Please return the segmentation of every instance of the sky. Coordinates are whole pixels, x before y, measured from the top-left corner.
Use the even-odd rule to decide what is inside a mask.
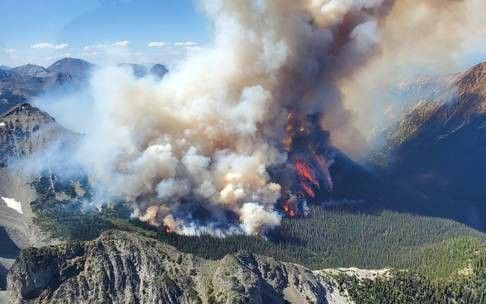
[[[0,0],[0,19],[2,23],[2,31],[0,31],[0,65],[15,66],[27,63],[47,65],[62,57],[73,57],[82,58],[96,63],[112,60],[123,62],[146,63],[150,61],[170,64],[184,57],[187,52],[208,42],[208,24],[198,9],[197,0]]]
[[[99,64],[107,64],[125,62],[147,64],[151,63],[176,64],[190,52],[202,46],[209,41],[211,27],[198,8],[198,0],[0,0],[0,19],[3,27],[0,33],[0,64],[12,67],[28,63],[47,66],[59,59],[66,57],[81,58]],[[480,38],[473,41],[466,41],[464,52],[457,58],[458,68],[463,69],[481,61],[486,61],[486,26],[480,29],[483,33]],[[482,12],[478,12],[478,18],[484,17]]]

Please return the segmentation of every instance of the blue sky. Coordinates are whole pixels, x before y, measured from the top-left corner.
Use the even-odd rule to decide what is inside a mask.
[[[0,0],[0,18],[2,26],[0,33],[0,65],[16,66],[27,63],[33,63],[46,66],[63,57],[74,57],[81,58],[97,63],[123,62],[144,63],[159,63],[172,64],[177,62],[193,49],[205,44],[209,40],[210,30],[208,23],[198,10],[198,0]],[[457,59],[459,68],[468,67],[480,61],[486,61],[486,25],[478,30],[477,39],[466,41],[464,51]],[[482,12],[478,12],[478,18],[484,18]]]
[[[94,61],[104,61],[107,56],[132,62],[145,61],[175,61],[180,58],[191,48],[205,43],[208,39],[208,26],[206,20],[198,11],[196,0],[0,0],[0,19],[2,23],[2,31],[0,31],[0,64],[12,66],[29,62],[46,65],[59,57],[69,56],[80,57]]]

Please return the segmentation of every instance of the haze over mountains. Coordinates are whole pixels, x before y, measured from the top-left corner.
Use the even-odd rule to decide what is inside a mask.
[[[84,82],[88,81],[90,74],[97,66],[81,59],[71,58],[62,58],[46,68],[33,64],[28,64],[12,68],[6,67],[0,67],[0,113],[5,112],[17,104],[27,101],[46,92],[69,87],[75,87],[82,86]],[[163,77],[167,73],[167,69],[161,64],[150,65],[150,69],[141,65],[129,65],[137,77],[142,77],[149,74],[149,73],[159,78]]]

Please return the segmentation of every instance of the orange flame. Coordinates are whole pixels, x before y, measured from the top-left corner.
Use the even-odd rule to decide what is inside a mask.
[[[312,198],[315,198],[315,194],[313,189],[304,182],[301,182],[301,185],[305,193]]]
[[[289,200],[288,200],[284,203],[283,208],[283,210],[285,213],[289,218],[293,218],[297,216],[297,212],[293,203]]]
[[[319,184],[312,171],[310,167],[305,163],[299,160],[295,160],[295,166],[297,173],[302,181],[308,181],[314,185],[319,187]]]

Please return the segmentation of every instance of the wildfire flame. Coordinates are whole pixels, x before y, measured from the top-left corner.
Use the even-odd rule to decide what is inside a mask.
[[[333,183],[330,175],[329,168],[333,164],[332,154],[329,150],[330,146],[328,133],[320,127],[320,115],[308,115],[300,113],[294,109],[289,108],[285,128],[285,136],[282,140],[282,147],[288,152],[289,158],[293,168],[293,176],[290,183],[287,182],[286,189],[287,198],[283,199],[282,210],[288,217],[292,218],[304,213],[303,210],[307,203],[305,198],[315,199],[322,188],[329,192],[333,191]]]
[[[282,208],[284,212],[289,218],[293,218],[297,216],[297,212],[295,204],[293,203],[291,199],[289,199],[285,201]]]

